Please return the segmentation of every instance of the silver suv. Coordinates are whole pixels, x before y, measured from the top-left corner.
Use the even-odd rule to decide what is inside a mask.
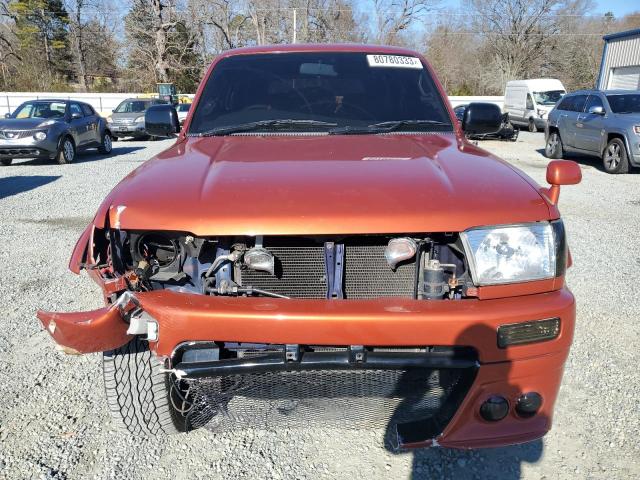
[[[609,173],[628,173],[630,166],[640,166],[640,92],[617,90],[606,91],[586,90],[565,95],[550,113],[545,132],[546,145],[545,152],[547,157],[557,159],[562,158],[565,152],[576,152],[596,156],[602,159],[604,169]]]

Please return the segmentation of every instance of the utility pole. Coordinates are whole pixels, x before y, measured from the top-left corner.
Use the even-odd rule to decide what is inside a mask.
[[[293,39],[292,43],[296,44],[296,40],[297,22],[297,11],[294,7],[293,12]]]

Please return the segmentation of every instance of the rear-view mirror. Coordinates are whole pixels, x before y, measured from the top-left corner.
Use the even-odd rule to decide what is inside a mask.
[[[176,134],[179,130],[179,124],[177,112],[173,105],[169,104],[160,104],[151,106],[145,111],[145,126],[146,132],[150,135],[160,137],[170,137]]]
[[[11,116],[11,114],[9,113],[5,113],[4,116],[4,118],[10,118]]]
[[[464,113],[462,121],[462,128],[465,133],[471,135],[478,135],[495,133],[501,128],[502,118],[502,113],[500,108],[496,104],[479,102],[473,102],[469,104]]]
[[[553,160],[547,165],[546,178],[547,182],[552,186],[548,190],[548,195],[550,200],[553,204],[557,204],[559,197],[561,185],[571,185],[580,183],[582,176],[580,168],[576,162],[567,160]]]
[[[591,114],[599,115],[603,115],[606,113],[605,112],[602,106],[593,106],[589,108],[588,113]]]

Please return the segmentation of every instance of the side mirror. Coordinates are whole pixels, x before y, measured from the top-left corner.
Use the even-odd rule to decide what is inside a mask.
[[[4,118],[8,118],[7,119],[11,117],[11,114],[9,113],[5,113],[4,116]]]
[[[82,114],[77,112],[73,112],[71,115],[71,119],[77,119],[82,118],[83,115]]]
[[[150,135],[160,137],[171,137],[179,131],[179,123],[176,110],[173,105],[168,104],[152,105],[145,111],[145,126],[146,132]]]
[[[548,164],[546,174],[546,180],[551,186],[548,190],[548,194],[550,201],[554,204],[558,203],[561,185],[572,185],[580,183],[582,176],[580,168],[576,162],[567,160],[553,160]]]
[[[469,104],[464,113],[462,121],[462,129],[467,134],[474,135],[478,135],[496,133],[500,129],[502,121],[502,113],[500,108],[496,104],[488,103],[474,102]]]
[[[589,108],[588,113],[590,114],[599,115],[603,115],[606,113],[605,112],[602,106],[593,106]]]

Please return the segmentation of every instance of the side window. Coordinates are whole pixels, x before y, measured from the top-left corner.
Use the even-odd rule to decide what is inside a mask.
[[[571,111],[580,112],[582,112],[587,99],[587,95],[577,95],[573,97],[573,101],[571,107]]]
[[[526,109],[529,110],[533,110],[534,108],[534,106],[532,98],[530,94],[527,94],[526,103]]]
[[[587,112],[593,107],[600,107],[604,108],[603,103],[601,99],[598,95],[590,95],[586,103],[585,110]]]
[[[79,104],[75,103],[71,103],[69,107],[70,114],[73,115],[77,113],[80,114],[81,117],[84,116],[84,115],[81,108]]]
[[[560,103],[557,108],[559,110],[567,111],[571,110],[573,102],[574,97],[572,96],[565,96]]]
[[[95,114],[94,110],[93,109],[90,105],[86,104],[81,104],[81,106],[85,116],[91,116]]]

